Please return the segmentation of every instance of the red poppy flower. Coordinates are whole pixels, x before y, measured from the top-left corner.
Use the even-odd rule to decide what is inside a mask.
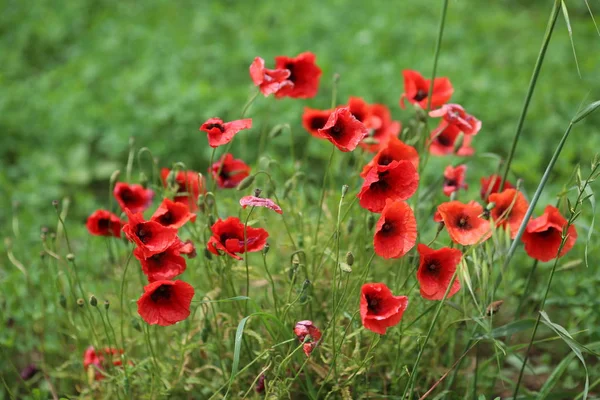
[[[97,210],[88,217],[86,224],[86,226],[90,234],[100,236],[110,236],[121,237],[121,230],[123,223],[118,216],[105,210]]]
[[[154,193],[149,189],[144,189],[144,187],[138,184],[134,184],[130,185],[122,182],[119,182],[115,185],[113,193],[121,208],[124,210],[128,209],[132,212],[142,212],[148,208],[152,201]]]
[[[299,341],[303,344],[303,351],[308,358],[312,352],[318,344],[322,336],[321,331],[314,325],[312,321],[308,320],[303,320],[305,321],[300,321],[295,325],[294,332]],[[313,340],[311,340],[304,343],[308,335]]]
[[[210,118],[198,129],[207,133],[209,146],[215,148],[230,142],[237,133],[242,130],[249,129],[252,127],[252,119],[237,120],[225,123],[220,118]]]
[[[434,117],[441,117],[443,118],[440,125],[437,129],[442,130],[449,125],[455,125],[466,135],[476,135],[481,128],[481,121],[471,115],[467,114],[462,106],[455,104],[444,104],[441,108],[429,112],[429,116]]]
[[[467,166],[463,164],[456,167],[450,165],[445,168],[444,173],[444,181],[443,190],[443,194],[449,197],[452,193],[461,189],[461,188],[466,190],[468,188],[468,184],[465,183],[465,177]]]
[[[378,165],[384,166],[389,164],[394,161],[406,160],[411,162],[416,169],[418,169],[419,161],[419,156],[417,150],[412,146],[406,144],[395,136],[391,136],[383,143],[382,147],[374,157],[363,169],[360,175],[361,177],[365,178],[373,166]]]
[[[340,150],[344,152],[353,151],[361,140],[365,138],[368,133],[367,128],[353,116],[348,107],[341,107],[332,112],[324,127],[318,130],[317,135],[321,138],[327,139],[331,142]]]
[[[481,178],[481,198],[486,201],[491,193],[498,193],[500,190],[500,186],[502,179],[501,175],[493,174],[492,176],[486,177]],[[515,188],[508,180],[504,182],[504,189],[510,189]]]
[[[322,110],[305,107],[302,117],[302,124],[305,129],[312,135],[319,138],[323,138],[318,132],[318,130],[323,128],[327,122],[333,110]]]
[[[363,123],[367,129],[378,129],[381,125],[381,121],[378,116],[374,115],[371,106],[360,97],[353,97],[349,97],[347,106],[352,114],[359,122]]]
[[[384,147],[391,137],[397,137],[401,130],[401,123],[397,121],[392,121],[390,111],[387,106],[380,104],[374,104],[369,107],[372,115],[372,116],[379,119],[379,127],[375,128],[371,136],[377,143],[366,143],[363,141],[359,143],[359,146],[369,152],[375,152],[379,151]],[[418,162],[418,154],[417,156],[417,164]]]
[[[430,153],[434,155],[449,155],[455,153],[456,142],[461,132],[457,125],[448,125],[443,129],[436,129],[432,131],[429,148]],[[469,156],[474,154],[474,150],[471,145],[472,136],[467,135],[463,135],[462,139],[462,143],[456,154],[460,156]]]
[[[543,262],[549,261],[555,258],[564,256],[574,245],[578,236],[575,226],[571,225],[567,230],[567,238],[562,250],[558,253],[562,239],[562,234],[564,229],[568,222],[556,207],[548,205],[541,216],[530,220],[522,237],[525,250],[530,257]]]
[[[412,196],[416,191],[419,183],[419,177],[415,168],[411,162],[404,160],[399,161],[393,161],[389,164],[385,165],[377,165],[371,169],[364,179],[361,190],[357,196],[360,200],[359,202],[362,207],[372,212],[381,212],[386,204],[386,200],[405,200]]]
[[[404,82],[404,92],[401,96],[400,101],[401,108],[405,109],[404,99],[413,104],[417,104],[423,109],[427,108],[429,90],[431,85],[431,80],[424,78],[419,72],[412,70],[403,70]],[[434,79],[431,103],[431,108],[435,109],[446,103],[451,97],[453,93],[453,88],[448,78],[442,77]]]
[[[222,156],[220,160],[212,165],[210,171],[213,177],[217,181],[217,185],[221,188],[234,188],[245,178],[250,175],[250,167],[240,159],[234,159],[232,153],[227,153]]]
[[[150,219],[159,223],[164,226],[178,229],[191,219],[193,223],[196,219],[196,215],[189,212],[189,207],[184,203],[178,203],[165,198],[161,204],[154,213]]]
[[[375,227],[374,242],[374,249],[376,254],[386,259],[402,257],[415,246],[417,234],[417,223],[413,211],[409,205],[402,201],[392,201],[388,200]]]
[[[528,202],[523,195],[523,194],[515,189],[507,189],[500,193],[494,193],[489,196],[489,202],[495,203],[494,207],[491,211],[491,215],[493,219],[498,227],[509,227],[511,239],[515,238],[529,206]]]
[[[246,227],[246,240],[244,237],[244,225],[238,218],[230,217],[225,220],[220,219],[211,227],[212,235],[207,244],[208,251],[216,255],[220,255],[218,249],[238,260],[243,259],[235,253],[254,252],[262,250],[269,235],[267,231],[261,228]]]
[[[420,264],[417,273],[417,277],[420,287],[420,293],[423,298],[430,300],[442,300],[460,261],[463,253],[459,250],[446,247],[438,250],[435,250],[423,244],[419,244],[417,248],[420,255]],[[460,282],[456,277],[446,298],[450,298],[460,290]]]
[[[206,192],[204,178],[196,172],[192,171],[179,171],[176,175],[173,183],[175,187],[176,193],[173,200],[177,203],[181,203],[185,204],[189,207],[190,211],[194,211],[198,208],[197,201],[199,195]],[[166,168],[161,168],[161,178],[165,187],[169,185],[167,179],[171,171]]]
[[[279,214],[283,214],[282,209],[275,203],[271,199],[252,196],[246,196],[240,199],[240,204],[244,210],[247,206],[260,207],[265,207],[273,210]]]
[[[397,325],[401,320],[404,312],[408,305],[408,298],[405,296],[394,296],[388,287],[382,283],[365,283],[361,289],[360,312],[363,325],[365,328],[382,335],[386,333],[387,328]]]
[[[164,226],[155,221],[145,221],[141,213],[132,213],[128,210],[126,210],[129,221],[122,229],[128,239],[136,244],[146,258],[162,252],[172,245],[177,239],[177,229]]]
[[[290,71],[286,69],[268,69],[264,67],[265,64],[263,59],[257,56],[249,67],[250,75],[254,83],[258,87],[265,97],[273,93],[275,93],[283,87],[288,86],[293,86],[292,82],[288,80],[290,75]]]
[[[122,365],[122,361],[120,360],[119,355],[124,353],[122,349],[106,348],[98,351],[97,352],[93,346],[89,346],[84,353],[84,358],[83,362],[85,371],[91,366],[95,367],[95,380],[100,380],[104,379],[104,374],[100,371],[103,371],[106,365],[105,355],[112,359],[113,365],[118,366]]]
[[[312,52],[304,52],[293,58],[282,56],[275,57],[276,65],[276,69],[286,69],[290,71],[290,75],[287,79],[293,83],[293,86],[286,86],[281,88],[274,94],[278,98],[284,97],[301,98],[312,98],[318,93],[319,82],[322,71],[315,63],[316,57]]]
[[[492,234],[490,221],[480,217],[483,213],[483,207],[479,204],[473,201],[466,204],[456,201],[451,201],[440,204],[437,209],[444,223],[452,241],[465,246],[483,242],[489,238]]]
[[[173,281],[165,280],[161,280],[151,283],[144,287],[144,293],[137,301],[139,314],[148,324],[166,326],[174,324],[187,318],[190,313],[190,305],[195,293],[194,288],[187,283],[180,280]]]
[[[153,282],[159,280],[169,280],[183,273],[186,268],[186,260],[181,256],[182,250],[186,250],[186,244],[178,239],[164,251],[153,255],[149,257],[145,257],[141,248],[135,248],[133,254],[140,262],[144,273],[148,278],[149,282]]]

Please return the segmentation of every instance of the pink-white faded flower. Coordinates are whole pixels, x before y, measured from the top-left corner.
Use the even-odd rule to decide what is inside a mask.
[[[271,209],[280,214],[283,214],[282,209],[275,203],[271,199],[252,196],[246,196],[240,199],[240,204],[244,210],[247,206],[264,207]]]
[[[320,330],[314,325],[312,321],[308,320],[298,321],[294,329],[294,332],[300,342],[304,343],[303,346],[303,350],[307,357],[311,354],[314,349],[318,344],[320,340],[322,335]],[[306,336],[310,336],[312,340],[306,341]]]
[[[249,69],[251,77],[254,83],[258,87],[265,97],[280,90],[282,87],[292,87],[294,86],[293,82],[288,79],[292,72],[288,69],[269,69],[265,68],[265,64],[263,59],[259,57],[256,57],[251,65]]]
[[[442,117],[443,120],[439,127],[435,129],[441,132],[449,125],[455,125],[466,135],[476,135],[481,128],[482,124],[480,120],[469,114],[467,114],[463,107],[457,104],[446,104],[437,109],[429,112],[429,116],[434,117]]]

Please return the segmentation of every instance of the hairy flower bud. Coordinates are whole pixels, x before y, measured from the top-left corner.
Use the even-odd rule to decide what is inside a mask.
[[[249,175],[240,182],[237,187],[237,190],[241,191],[242,190],[246,189],[252,185],[255,180],[255,175]]]
[[[89,300],[89,304],[93,307],[97,307],[98,302],[96,297],[93,295],[91,295]]]
[[[354,263],[354,256],[352,252],[350,251],[348,251],[346,255],[346,263],[350,266],[352,266]]]

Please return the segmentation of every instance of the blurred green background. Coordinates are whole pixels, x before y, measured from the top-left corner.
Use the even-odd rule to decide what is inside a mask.
[[[237,118],[252,89],[247,67],[257,54],[270,63],[275,55],[293,55],[306,50],[314,51],[324,72],[320,94],[309,101],[258,99],[251,114],[268,117],[254,120],[257,127],[287,122],[296,127],[296,141],[301,148],[310,145],[310,154],[318,158],[322,143],[312,142],[299,125],[303,105],[326,108],[330,101],[330,77],[336,72],[341,74],[339,101],[344,103],[349,95],[363,96],[368,102],[385,102],[399,120],[410,116],[396,105],[402,89],[401,69],[408,68],[430,73],[441,3],[415,1],[272,1],[268,0],[171,2],[167,1],[28,1],[5,1],[0,18],[0,134],[2,138],[0,149],[0,223],[5,228],[15,202],[25,223],[45,224],[44,215],[52,217],[51,200],[67,195],[75,200],[77,215],[83,219],[90,209],[106,202],[107,179],[116,168],[123,170],[127,157],[129,137],[134,137],[138,146],[148,146],[165,166],[179,160],[201,171],[206,171],[210,149],[197,127],[208,117]],[[459,102],[483,121],[483,128],[474,144],[478,152],[507,153],[551,7],[552,1],[508,1],[480,2],[451,0],[438,74],[450,77],[455,87],[453,102]],[[570,3],[570,15],[582,79],[578,76],[566,25],[560,16],[529,114],[513,168],[515,174],[534,186],[569,119],[587,94],[587,102],[600,97],[599,62],[600,39],[583,1]],[[578,161],[587,163],[599,146],[600,119],[597,115],[576,130],[557,167],[553,182],[564,180]],[[233,154],[251,159],[258,151],[251,137],[234,145]],[[272,145],[286,155],[288,139],[280,136]],[[491,164],[489,170],[471,174],[472,182],[495,169]]]

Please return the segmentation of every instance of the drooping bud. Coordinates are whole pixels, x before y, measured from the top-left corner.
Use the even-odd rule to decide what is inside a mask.
[[[342,197],[343,199],[346,195],[349,189],[349,186],[345,184],[342,187]]]
[[[255,175],[249,175],[240,182],[237,187],[237,190],[241,191],[242,190],[246,189],[252,185],[255,180]]]
[[[144,172],[140,172],[139,177],[139,181],[142,187],[145,189],[148,187],[148,178]]]
[[[266,255],[268,254],[270,247],[269,243],[267,242],[263,248],[263,254]]]
[[[271,129],[268,136],[269,136],[270,139],[273,139],[279,136],[287,126],[287,124],[278,124]]]
[[[104,302],[104,306],[105,310],[108,310],[110,306],[110,304],[109,300],[105,300]]]
[[[97,307],[98,302],[96,297],[93,295],[91,295],[89,300],[89,304],[93,307]]]
[[[132,318],[131,322],[134,329],[140,332],[142,332],[142,328],[138,319],[136,318]]]
[[[346,255],[346,263],[350,266],[352,266],[354,263],[354,256],[352,252],[350,251],[348,251]]]
[[[60,294],[59,299],[59,303],[61,306],[61,307],[66,309],[67,305],[67,301],[66,297],[62,294]]]

